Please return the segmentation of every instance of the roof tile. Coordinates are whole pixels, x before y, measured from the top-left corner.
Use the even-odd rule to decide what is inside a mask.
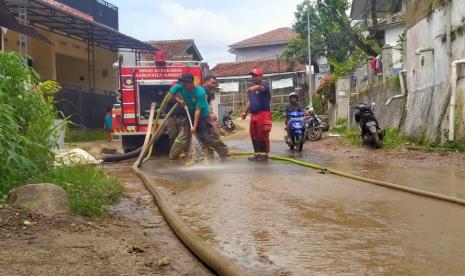
[[[287,44],[292,38],[296,36],[296,33],[292,29],[288,27],[283,27],[285,28],[281,28],[268,32],[264,33],[230,45],[231,48],[243,48],[248,47],[268,45]]]
[[[189,61],[193,60],[193,55],[187,53],[186,51],[190,45],[194,44],[194,39],[186,39],[184,40],[177,40],[155,41],[148,41],[147,43],[151,45],[161,51],[165,52],[167,60],[178,61]],[[145,60],[154,60],[154,54],[149,54],[145,53],[143,56]]]
[[[241,76],[248,75],[252,69],[256,68],[260,68],[264,70],[265,74],[282,73],[289,72],[304,71],[306,70],[306,66],[302,64],[298,63],[291,64],[281,59],[269,59],[265,60],[261,60],[240,62],[219,63],[211,70],[213,74],[217,77],[222,77]]]

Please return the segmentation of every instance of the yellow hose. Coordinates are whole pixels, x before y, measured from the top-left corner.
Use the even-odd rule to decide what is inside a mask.
[[[242,268],[234,263],[228,258],[224,256],[218,251],[208,245],[198,237],[196,233],[190,229],[184,221],[180,218],[157,188],[153,180],[149,176],[139,169],[142,164],[139,162],[135,162],[132,167],[133,171],[140,177],[145,185],[152,195],[161,213],[170,227],[177,236],[187,247],[195,255],[212,270],[219,275],[230,275],[235,276],[244,275],[248,275],[246,271]],[[149,142],[142,148],[138,161],[142,160],[153,146],[159,135],[166,125],[166,119],[161,126],[151,135],[151,130],[152,126],[149,126],[146,136],[151,137]],[[177,104],[172,107],[166,118],[169,118],[174,110],[177,106]],[[161,106],[160,109],[164,106],[166,97]],[[152,123],[156,123],[157,119],[156,120]]]
[[[168,92],[166,96],[164,98],[159,108],[159,110],[157,113],[157,115],[154,121],[153,126],[157,126],[158,124],[159,119],[161,115],[161,113],[163,109],[166,102],[171,95],[169,92]],[[142,161],[145,162],[149,159],[152,154],[153,148],[153,144],[151,147],[150,145],[149,151],[146,158]],[[167,114],[166,118],[170,117]]]
[[[392,189],[430,198],[460,205],[465,206],[465,200],[458,198],[422,190],[382,181],[375,180],[359,176],[354,175],[340,171],[332,169],[322,167],[314,164],[298,160],[291,158],[279,156],[275,156],[271,155],[269,158],[273,160],[289,162],[298,165],[306,167],[317,170],[323,170],[332,174],[351,179]],[[244,152],[240,152],[233,155],[241,156],[254,155],[254,153]]]

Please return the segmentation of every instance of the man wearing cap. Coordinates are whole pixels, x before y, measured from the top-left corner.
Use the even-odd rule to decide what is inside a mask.
[[[197,135],[204,149],[205,157],[207,154],[209,147],[213,148],[223,159],[228,155],[228,148],[223,143],[219,143],[217,137],[212,128],[210,121],[210,113],[205,90],[203,87],[195,85],[193,75],[189,74],[183,74],[179,79],[177,84],[170,88],[171,98],[175,98],[178,103],[182,106],[187,106],[188,110],[193,120],[193,125],[191,129],[189,120],[185,120],[184,132],[186,144],[185,145],[185,153],[188,153],[192,133]]]
[[[253,86],[247,89],[248,97],[248,102],[241,118],[245,119],[249,111],[251,112],[250,129],[250,133],[255,154],[255,155],[249,158],[250,161],[267,161],[270,150],[270,146],[269,133],[271,132],[272,124],[271,105],[270,107],[271,95],[269,87],[267,83],[263,82],[263,75],[264,73],[262,69],[256,68],[249,74],[252,76]]]

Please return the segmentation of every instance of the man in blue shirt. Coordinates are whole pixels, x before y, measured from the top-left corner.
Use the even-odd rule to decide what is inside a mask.
[[[194,77],[190,74],[183,74],[179,79],[177,84],[170,89],[171,94],[182,107],[187,106],[189,114],[193,120],[193,124],[192,129],[187,118],[185,120],[185,124],[184,131],[186,144],[185,149],[186,154],[188,153],[191,142],[191,135],[196,134],[204,149],[205,156],[207,156],[208,150],[211,147],[219,154],[221,158],[225,158],[228,154],[228,149],[221,141],[213,130],[210,120],[210,112],[205,89],[194,84]]]

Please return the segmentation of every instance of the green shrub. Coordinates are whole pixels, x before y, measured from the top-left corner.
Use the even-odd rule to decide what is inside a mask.
[[[44,91],[48,91],[47,87],[42,87],[36,73],[26,65],[22,57],[14,53],[0,52],[0,177],[0,195],[4,194],[32,175],[47,168],[53,159],[50,149],[53,143],[51,136],[53,132],[53,121],[56,115],[56,111],[49,95],[45,96]]]
[[[90,217],[98,217],[106,214],[104,206],[116,203],[122,192],[122,185],[116,179],[108,177],[102,169],[91,165],[77,165],[73,166],[66,166],[49,169],[39,174],[34,176],[30,179],[30,183],[52,183],[61,186],[66,192],[70,200],[70,205],[72,213]]]
[[[275,121],[284,121],[286,119],[283,113],[284,111],[284,104],[281,103],[276,105],[272,114],[272,120]]]

